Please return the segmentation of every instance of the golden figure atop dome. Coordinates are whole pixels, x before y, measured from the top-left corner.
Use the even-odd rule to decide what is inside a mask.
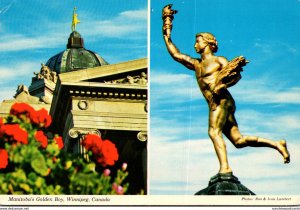
[[[77,8],[75,7],[74,7],[72,20],[72,24],[71,27],[72,31],[75,31],[76,30],[76,26],[79,22],[80,24],[80,19],[79,21],[78,16],[76,12]]]

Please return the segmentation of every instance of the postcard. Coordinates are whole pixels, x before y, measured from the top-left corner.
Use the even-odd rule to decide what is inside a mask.
[[[15,0],[1,0],[0,5],[0,121],[0,193],[0,203],[3,207],[14,206],[29,208],[35,206],[155,206],[281,206],[299,205],[300,183],[299,178],[300,144],[298,140],[300,125],[299,48],[300,2],[296,0],[211,1],[197,0],[188,1],[178,0],[131,0],[52,2],[34,1],[26,2]]]

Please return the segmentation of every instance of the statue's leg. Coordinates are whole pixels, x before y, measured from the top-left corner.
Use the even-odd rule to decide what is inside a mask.
[[[229,113],[228,116],[227,120],[224,126],[223,132],[228,139],[238,148],[242,148],[247,146],[256,147],[269,147],[277,150],[282,155],[284,159],[284,163],[289,163],[290,161],[290,156],[288,150],[287,151],[286,141],[284,140],[275,141],[255,136],[243,136],[240,132],[235,118],[233,113]]]
[[[227,111],[222,108],[220,107],[222,106],[218,106],[215,111],[210,111],[209,114],[209,135],[213,143],[218,159],[220,164],[220,168],[219,173],[227,173],[232,172],[231,168],[230,168],[228,163],[226,146],[224,140],[222,136],[222,133],[223,127],[226,121],[227,115]]]

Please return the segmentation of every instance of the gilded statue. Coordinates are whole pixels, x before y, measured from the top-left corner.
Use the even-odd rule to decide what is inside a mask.
[[[74,7],[72,19],[72,23],[71,27],[72,31],[75,31],[76,29],[77,24],[81,22],[80,21],[78,18],[78,14],[76,12],[77,8],[75,7]]]
[[[241,134],[235,116],[235,112],[236,108],[234,99],[228,90],[228,88],[236,84],[241,78],[241,74],[240,73],[248,62],[243,56],[236,57],[232,61],[228,61],[225,57],[215,55],[218,49],[218,44],[216,38],[210,33],[200,33],[196,34],[196,39],[194,47],[196,52],[202,57],[198,58],[194,58],[180,52],[172,41],[171,36],[172,26],[172,22],[177,11],[172,9],[172,5],[171,4],[164,7],[162,12],[163,26],[163,37],[168,51],[174,60],[182,64],[189,69],[195,71],[196,78],[200,89],[209,106],[209,125],[208,132],[209,136],[212,141],[220,166],[219,173],[231,173],[232,171],[231,167],[229,166],[225,142],[223,138],[223,134],[229,139],[236,148],[242,148],[247,146],[256,147],[268,147],[277,150],[282,156],[285,164],[290,162],[290,155],[287,148],[287,144],[285,140],[281,140],[275,141],[255,136],[246,136]]]

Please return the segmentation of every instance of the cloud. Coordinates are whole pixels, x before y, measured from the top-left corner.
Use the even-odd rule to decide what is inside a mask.
[[[162,138],[162,141],[166,141],[170,142],[181,141],[192,140],[200,137],[209,138],[207,133],[208,129],[207,120],[207,115],[198,115],[200,114],[192,111],[190,115],[188,110],[184,110],[183,111],[177,110],[173,111],[171,110],[166,114],[157,114],[160,116],[154,115],[150,116],[151,122],[150,120],[151,126],[151,134],[155,136],[158,134],[161,138],[164,134],[167,138]]]
[[[262,79],[250,80],[241,82],[234,86],[229,89],[238,102],[257,104],[300,104],[300,86],[296,86],[292,87],[288,86],[283,89],[279,87],[268,85],[266,77]],[[188,100],[198,100],[202,98],[201,93],[197,84],[195,77],[191,75],[186,74],[166,73],[163,71],[154,70],[156,72],[151,74],[151,87],[153,100],[159,103],[167,99],[173,101],[182,102]]]
[[[103,37],[123,39],[129,39],[127,40],[141,38],[146,40],[147,26],[147,9],[139,9],[141,10],[136,10],[124,11],[120,13],[115,17],[111,19],[103,20],[91,20],[86,23],[82,25],[81,30],[84,34],[92,36],[99,35],[97,36]],[[93,30],[89,29],[93,28]]]
[[[19,78],[23,76],[30,76],[34,77],[33,72],[35,72],[39,71],[39,62],[30,61],[32,62],[27,61],[29,62],[22,62],[8,66],[0,66],[0,77],[6,79],[1,82],[5,82],[8,80]]]
[[[265,85],[269,83],[260,84],[256,82],[258,81],[249,81],[241,83],[238,87],[236,87],[231,89],[233,94],[238,101],[239,99],[239,102],[249,102],[259,104],[269,104],[273,103],[280,104],[300,104],[300,86],[292,87],[286,87],[285,89],[281,90],[277,87],[267,85]]]
[[[239,150],[232,150],[230,145],[228,149],[233,151],[228,154],[230,159],[232,168],[235,170],[236,174],[245,185],[254,191],[258,194],[288,194],[290,195],[295,194],[299,194],[299,188],[292,186],[294,185],[299,186],[300,182],[297,177],[299,173],[300,168],[299,164],[297,164],[300,160],[300,143],[294,140],[293,143],[288,143],[288,147],[291,155],[291,163],[287,165],[283,164],[283,160],[280,154],[275,150],[268,148],[244,148]],[[240,153],[236,155],[233,153]]]
[[[17,87],[7,87],[5,88],[1,88],[0,93],[0,102],[4,100],[13,99],[14,94],[15,95]]]
[[[285,42],[280,41],[258,40],[254,43],[254,47],[262,53],[265,55],[260,57],[262,58],[267,56],[268,59],[273,58],[277,56],[287,52],[290,54],[295,54],[297,53],[297,49],[296,47]],[[280,49],[280,51],[277,50]]]
[[[161,110],[152,111],[150,134],[151,143],[149,146],[149,160],[150,193],[155,194],[184,194],[191,195],[206,187],[210,177],[217,173],[219,164],[212,143],[207,134],[207,114],[202,114],[208,110],[194,109],[189,117],[185,116],[187,111],[184,107],[171,104],[166,107],[160,107]],[[242,133],[273,139],[287,138],[288,146],[291,156],[291,163],[287,165],[283,165],[283,159],[279,152],[273,149],[264,147],[261,148],[249,147],[237,149],[225,138],[230,163],[234,173],[246,187],[258,194],[273,195],[287,194],[291,195],[300,193],[299,189],[295,186],[300,184],[298,177],[300,165],[296,164],[300,161],[300,143],[298,140],[300,125],[300,112],[293,112],[288,109],[281,112],[269,112],[259,109],[246,107],[239,109],[236,114],[239,125]],[[170,82],[159,78],[154,78],[154,83],[158,85]],[[177,77],[171,77],[171,81],[176,83]],[[182,79],[186,78],[185,74]]]
[[[209,150],[213,149],[210,141],[204,140],[195,141],[173,142],[169,142],[162,136],[158,135],[152,136],[151,134],[151,140],[152,142],[150,146],[149,157],[150,155],[150,168],[149,172],[150,182],[150,191],[159,189],[163,191],[173,190],[168,194],[185,194],[185,189],[190,183],[191,174],[189,173],[190,163],[189,159],[192,157],[191,154],[195,155],[201,159],[200,153],[207,154],[209,158],[203,159],[202,163],[210,159],[209,155],[214,153]],[[173,188],[173,182],[182,183],[177,188]],[[197,174],[199,175],[199,179],[201,180],[201,177],[205,176],[200,170]],[[166,183],[162,186],[161,183]],[[161,141],[164,139],[165,141]]]
[[[16,91],[18,83],[19,84],[23,84],[28,85],[27,82],[29,83],[34,75],[33,72],[38,72],[40,68],[40,66],[39,62],[32,61],[28,61],[26,62],[21,62],[12,64],[14,65],[4,66],[0,66],[0,76],[2,79],[0,82],[1,87],[0,94],[0,101],[12,98]],[[26,81],[24,79],[25,77]]]
[[[300,130],[300,112],[296,111],[292,112],[293,111],[287,112],[266,112],[248,108],[246,109],[242,109],[237,111],[235,115],[241,131],[246,134],[256,135],[261,136],[266,136],[269,138],[281,138],[285,136],[292,137],[296,136],[298,132],[296,131]]]
[[[193,79],[192,76],[191,76],[187,74],[175,74],[162,72],[160,73],[156,73],[151,75],[151,84],[154,85],[166,85],[175,83],[179,84],[180,83],[185,83],[189,82]]]
[[[167,141],[168,136],[157,134],[151,136],[151,142],[149,154],[150,164],[149,176],[150,178],[150,193],[161,194],[183,194],[191,195],[206,187],[210,178],[217,173],[219,164],[212,144],[209,139],[195,139],[192,141],[187,140],[182,142],[173,142]],[[290,195],[295,194],[299,194],[298,184],[300,184],[298,177],[300,165],[296,163],[300,161],[300,143],[295,141],[289,145],[292,156],[292,162],[288,165],[284,165],[282,157],[276,150],[269,148],[244,148],[239,150],[235,148],[226,140],[230,163],[234,173],[244,185],[258,194],[263,194],[276,195],[285,194]],[[170,129],[169,135],[172,135],[172,129]],[[294,183],[294,185],[289,184]]]
[[[201,100],[201,93],[195,79],[192,75],[184,74],[179,74],[167,73],[163,71],[159,71],[159,74],[157,70],[156,73],[151,74],[151,87],[150,85],[151,90],[150,95],[151,93],[151,101],[155,107],[161,105],[159,104],[163,104],[182,103],[196,100]]]
[[[50,48],[54,48],[61,45],[62,42],[65,42],[64,37],[54,36],[48,36],[32,37],[28,37],[24,35],[16,34],[18,35],[12,35],[4,37],[2,37],[3,42],[0,43],[0,52],[8,52],[12,51],[29,50],[33,49]]]
[[[94,37],[97,36],[97,41],[99,41],[99,37],[112,38],[117,38],[127,40],[131,40],[136,41],[137,38],[145,40],[144,48],[146,45],[147,21],[147,9],[137,10],[124,11],[120,13],[115,17],[111,19],[101,20],[89,20],[85,23],[80,26],[80,33],[86,37],[90,36]],[[69,29],[69,23],[63,23],[51,22],[47,19],[47,31],[44,27],[42,32],[41,30],[32,31],[28,34],[10,34],[4,33],[1,37],[0,52],[5,52],[26,50],[30,49],[53,48],[64,45],[66,41],[66,36],[68,36],[65,28]]]
[[[133,19],[138,20],[147,20],[147,9],[141,9],[139,10],[132,10],[121,12],[120,15],[121,18],[129,18],[135,20]]]
[[[207,136],[207,118],[208,108],[196,84],[186,85],[189,83],[195,83],[195,79],[191,75],[166,73],[162,72],[151,75],[151,99],[150,103],[151,107],[151,131],[158,133],[168,133],[172,129],[172,141],[183,141],[188,136],[191,138]],[[294,138],[300,128],[300,111],[290,111],[291,106],[298,103],[300,96],[297,98],[298,93],[295,88],[288,89],[284,92],[279,93],[275,90],[268,91],[264,91],[265,87],[256,83],[254,92],[259,92],[260,94],[254,95],[250,94],[249,88],[242,87],[232,92],[237,102],[237,111],[235,114],[241,133],[247,135],[254,135],[272,139],[289,138]],[[264,105],[267,104],[272,104],[281,105],[276,108]],[[246,107],[243,103],[247,103]]]

